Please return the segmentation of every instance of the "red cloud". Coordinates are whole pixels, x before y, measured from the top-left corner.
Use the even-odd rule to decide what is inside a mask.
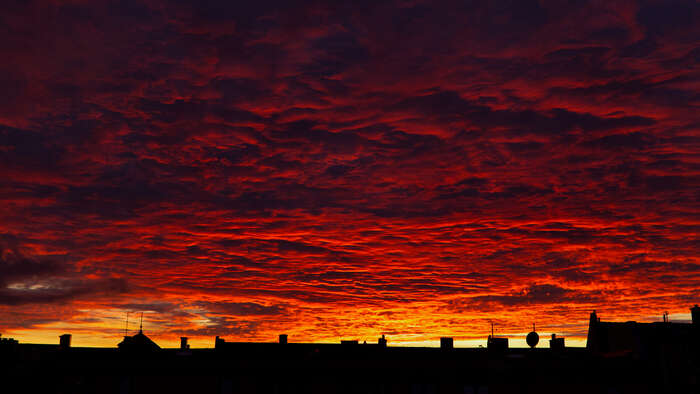
[[[696,241],[698,94],[696,4],[690,1],[662,7],[644,1],[602,6],[517,2],[510,7],[358,2],[350,6],[215,2],[185,4],[156,0],[143,4],[75,2],[10,6],[1,18],[7,62],[0,67],[0,82],[9,93],[0,102],[0,236],[17,247],[3,250],[0,272],[0,329],[24,335],[50,335],[57,320],[108,345],[119,340],[122,314],[137,309],[151,311],[145,318],[166,342],[182,334],[204,338],[217,335],[262,341],[288,331],[295,340],[323,340],[390,333],[400,340],[429,340],[448,334],[467,339],[483,337],[489,319],[497,319],[504,332],[522,333],[536,317],[539,327],[580,338],[592,308],[623,319],[687,312],[700,282]]]

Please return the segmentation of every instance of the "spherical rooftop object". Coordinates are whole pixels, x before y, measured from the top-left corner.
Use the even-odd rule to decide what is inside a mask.
[[[535,331],[531,331],[526,337],[526,341],[528,345],[532,348],[533,348],[538,344],[539,340],[539,336]]]

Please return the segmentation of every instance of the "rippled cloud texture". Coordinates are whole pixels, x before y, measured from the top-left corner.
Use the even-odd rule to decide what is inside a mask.
[[[698,258],[700,7],[696,1],[406,1],[117,1],[4,1],[0,21],[0,87],[0,331],[20,339],[54,343],[58,333],[73,332],[77,344],[113,346],[121,339],[126,311],[145,311],[146,331],[162,344],[173,344],[179,335],[191,336],[196,344],[212,346],[214,334],[233,340],[274,340],[277,333],[289,333],[291,341],[373,340],[384,332],[392,343],[430,343],[442,335],[483,342],[492,319],[501,334],[525,334],[534,321],[543,333],[556,332],[582,341],[593,308],[605,319],[659,319],[664,310],[683,318],[692,304],[699,303],[700,263]]]

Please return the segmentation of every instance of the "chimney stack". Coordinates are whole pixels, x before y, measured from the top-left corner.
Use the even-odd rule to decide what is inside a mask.
[[[64,334],[60,336],[59,337],[59,347],[62,349],[69,349],[71,346],[71,338],[72,338],[71,334]]]
[[[384,334],[382,334],[381,338],[378,339],[378,345],[383,348],[387,347],[387,339],[386,339]]]
[[[597,316],[597,314],[595,310],[593,310],[593,311],[590,315],[589,321],[589,325],[592,325],[597,323],[601,321],[600,320]]]
[[[440,348],[443,349],[453,349],[453,338],[451,337],[441,337],[440,340]]]
[[[490,351],[499,352],[505,352],[509,347],[509,343],[508,338],[497,337],[489,335],[487,341],[487,347]]]
[[[280,334],[279,337],[279,344],[287,344],[288,342],[288,335],[286,334]]]
[[[190,347],[188,343],[188,337],[181,337],[181,342],[180,349],[183,350],[188,350]]]
[[[557,335],[553,333],[549,342],[550,344],[550,349],[554,351],[563,350],[565,347],[565,342],[564,338],[558,337],[555,336]]]
[[[691,311],[692,323],[697,326],[700,326],[700,307],[696,304],[695,306],[691,308]]]

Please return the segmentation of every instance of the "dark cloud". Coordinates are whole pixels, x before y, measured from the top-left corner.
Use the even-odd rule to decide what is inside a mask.
[[[50,281],[26,282],[19,284],[10,284],[0,289],[0,304],[11,305],[19,305],[36,303],[45,304],[66,302],[81,297],[112,296],[120,293],[124,293],[127,289],[127,282],[122,279],[90,280],[70,280],[56,279],[52,278]]]
[[[23,253],[21,243],[15,238],[10,236],[0,237],[0,304],[7,305],[40,304],[61,303],[80,297],[87,296],[109,295],[126,292],[127,284],[125,280],[116,278],[94,279],[86,279],[75,277],[72,267],[68,266],[65,262],[61,263],[58,257],[28,257]]]
[[[580,302],[590,302],[595,299],[593,295],[567,289],[554,285],[545,284],[541,285],[533,285],[519,292],[512,294],[500,296],[480,296],[471,298],[470,301],[479,304],[499,304],[507,307],[546,304]]]
[[[240,303],[224,302],[218,302],[214,303],[198,303],[197,305],[204,307],[211,313],[233,316],[260,316],[277,315],[285,313],[285,311],[283,307],[276,305],[267,306],[251,302]]]
[[[59,263],[57,257],[51,258],[33,259],[25,256],[21,250],[17,240],[12,236],[0,237],[0,286],[9,284],[13,281],[45,277],[52,275],[64,273],[66,268]]]
[[[698,289],[696,235],[698,118],[698,5],[692,1],[555,2],[401,1],[310,2],[149,0],[113,2],[10,2],[0,17],[0,51],[6,55],[0,70],[0,179],[0,253],[0,330],[50,326],[55,320],[90,331],[87,318],[100,319],[125,310],[144,310],[165,337],[227,335],[258,341],[286,331],[304,340],[334,340],[345,334],[374,336],[381,330],[430,339],[439,334],[473,336],[484,330],[471,320],[471,312],[489,316],[510,310],[503,323],[518,331],[527,310],[559,324],[581,321],[588,308],[646,316],[661,309],[681,314]]]

